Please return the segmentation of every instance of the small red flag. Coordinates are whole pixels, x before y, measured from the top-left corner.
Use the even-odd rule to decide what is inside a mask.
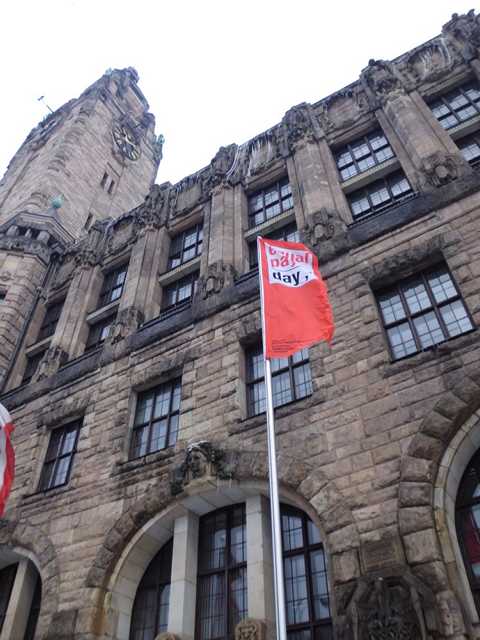
[[[320,276],[317,256],[303,244],[283,241],[275,241],[258,237],[260,273],[263,285],[265,358],[286,358],[301,349],[323,340],[331,342],[334,332],[334,324],[332,311],[328,298],[327,287]]]
[[[13,447],[11,441],[10,436],[14,428],[10,415],[6,408],[0,403],[0,517],[3,515],[6,503],[14,477],[15,459]]]

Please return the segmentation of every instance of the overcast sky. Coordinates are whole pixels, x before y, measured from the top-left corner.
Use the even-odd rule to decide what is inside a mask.
[[[109,68],[135,67],[140,74],[140,85],[157,120],[156,132],[165,134],[164,156],[156,182],[176,181],[208,164],[220,146],[245,141],[278,122],[289,107],[304,101],[314,102],[355,80],[370,58],[393,58],[438,34],[453,12],[463,13],[472,8],[472,0],[363,0],[241,0],[236,2],[222,0],[4,0],[2,7],[2,33],[0,44],[2,67],[0,117],[0,175],[32,127],[47,114],[46,106],[36,100],[43,94],[53,110],[79,94]]]

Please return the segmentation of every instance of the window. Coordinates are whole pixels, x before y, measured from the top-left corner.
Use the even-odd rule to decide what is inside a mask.
[[[38,367],[46,352],[46,350],[43,350],[34,354],[27,356],[27,362],[25,370],[23,376],[22,380],[22,384],[26,384],[29,383],[35,374]]]
[[[277,407],[305,397],[311,395],[313,391],[310,367],[308,357],[308,349],[302,349],[289,358],[275,359],[271,361],[273,397],[273,405]],[[247,378],[247,395],[248,415],[253,416],[263,413],[266,409],[266,403],[264,379],[264,365],[262,347],[257,346],[246,352]]]
[[[85,352],[95,349],[103,344],[109,335],[112,326],[115,321],[116,315],[114,314],[91,325],[89,331],[85,348]]]
[[[457,534],[472,592],[477,608],[480,614],[480,451],[478,451],[470,462],[462,478],[456,500],[456,526]]]
[[[67,484],[69,480],[81,425],[81,421],[76,421],[52,431],[39,485],[39,491],[46,491]]]
[[[216,640],[232,638],[235,626],[248,615],[247,598],[246,533],[246,520],[245,505],[242,504],[216,511],[201,517],[199,527],[199,553],[197,598],[196,635],[197,640]]]
[[[0,292],[0,304],[4,302],[6,297],[6,293],[4,292]]]
[[[318,529],[305,514],[289,507],[281,506],[281,513],[287,626],[287,632],[289,640],[333,640],[327,572],[326,558]]]
[[[397,285],[376,296],[393,359],[396,360],[429,348],[437,344],[473,329],[472,321],[446,265],[440,265],[435,268],[401,282]]]
[[[179,428],[179,419],[181,395],[181,380],[177,379],[139,395],[135,415],[130,452],[131,460],[174,445],[176,441]]]
[[[291,188],[287,178],[284,179],[265,189],[257,192],[250,196],[248,200],[249,216],[249,228],[254,227],[259,225],[268,220],[277,216],[293,207],[293,202]]]
[[[181,305],[185,305],[191,302],[195,292],[199,275],[198,271],[177,280],[171,284],[164,287],[162,301],[162,311],[169,310]]]
[[[167,631],[170,591],[172,561],[173,539],[166,543],[150,563],[138,587],[133,607],[130,634],[130,640],[140,640],[153,639],[160,633]]]
[[[47,306],[46,312],[43,320],[40,329],[38,337],[38,341],[45,339],[53,335],[55,331],[63,306],[64,300]]]
[[[107,182],[108,178],[109,177],[107,172],[106,171],[103,175],[102,179],[100,183],[100,185],[103,189],[104,188]]]
[[[342,182],[350,178],[369,169],[374,166],[382,163],[387,160],[396,157],[387,139],[381,131],[376,131],[366,136],[358,139],[342,148],[336,152],[335,158]]]
[[[0,570],[0,632],[1,632],[6,615],[10,598],[11,592],[15,578],[18,564],[12,564]]]
[[[265,235],[264,237],[266,237],[272,240],[280,240],[294,242],[299,242],[299,234],[295,222]],[[257,244],[256,239],[249,243],[249,261],[250,269],[256,269],[258,266],[258,259]]]
[[[127,272],[127,265],[123,265],[107,273],[105,276],[100,293],[98,307],[98,309],[120,298],[123,292],[123,289]]]
[[[477,132],[462,139],[457,141],[457,144],[465,160],[472,165],[477,165],[480,161],[480,132]]]
[[[197,224],[172,238],[170,246],[167,270],[173,269],[187,262],[200,255],[202,251],[203,235],[203,224]]]
[[[371,183],[365,187],[351,193],[347,197],[354,219],[358,219],[382,210],[411,195],[412,195],[412,190],[408,181],[402,172],[395,172],[395,173]]]
[[[442,96],[430,104],[431,110],[444,129],[449,129],[476,116],[480,111],[480,89],[476,83],[468,83]]]

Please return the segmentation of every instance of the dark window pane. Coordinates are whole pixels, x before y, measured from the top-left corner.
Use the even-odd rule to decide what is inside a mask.
[[[66,484],[68,482],[71,471],[76,450],[81,422],[78,421],[52,431],[40,481],[39,490],[44,491]]]
[[[277,216],[293,207],[293,202],[291,194],[291,188],[288,180],[285,179],[267,188],[256,193],[249,197],[249,227],[253,227],[263,223],[267,220]]]
[[[122,294],[128,266],[124,265],[109,272],[105,275],[99,297],[98,307],[100,308],[120,298]]]
[[[170,246],[167,270],[170,270],[200,255],[202,250],[203,230],[202,224],[197,224],[172,238]]]
[[[373,132],[367,136],[353,142],[338,151],[335,155],[336,162],[342,180],[346,180],[375,166],[395,156],[385,136],[380,132]]]

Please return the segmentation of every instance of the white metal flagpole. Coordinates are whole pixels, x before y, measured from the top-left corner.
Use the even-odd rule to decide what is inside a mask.
[[[269,484],[272,536],[275,604],[276,618],[276,640],[287,640],[286,625],[286,615],[282,547],[281,526],[280,505],[278,489],[278,475],[277,468],[273,401],[271,371],[271,365],[270,360],[266,358],[264,299],[262,268],[262,260],[259,241],[257,237],[257,248],[259,272],[261,308],[263,353],[266,396],[267,432],[269,471]]]

